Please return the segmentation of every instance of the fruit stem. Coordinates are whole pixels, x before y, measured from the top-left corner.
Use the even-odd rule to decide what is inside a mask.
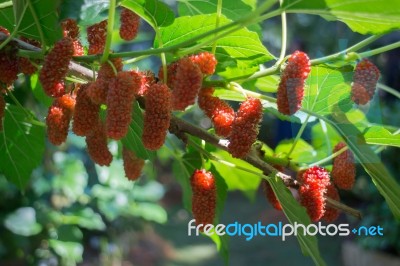
[[[115,15],[116,5],[116,0],[110,0],[109,3],[109,8],[107,26],[107,34],[106,41],[103,54],[101,58],[101,63],[103,63],[107,61],[109,56],[112,39],[113,30],[114,26]]]
[[[282,33],[282,39],[281,50],[279,58],[276,63],[276,65],[280,65],[283,61],[284,60],[287,46],[287,27],[286,12],[282,12],[281,15]],[[282,6],[283,2],[283,0],[280,0],[280,6]]]
[[[215,28],[218,28],[220,23],[220,20],[222,12],[222,0],[218,0],[217,7],[217,12]],[[217,39],[215,39],[214,44],[213,42],[211,53],[214,54],[215,54],[216,50],[217,43]]]

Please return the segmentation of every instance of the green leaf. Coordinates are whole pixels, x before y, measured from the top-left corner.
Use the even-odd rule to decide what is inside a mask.
[[[84,0],[81,6],[80,7],[78,15],[80,20],[79,23],[82,26],[89,26],[97,23],[108,18],[108,13],[104,11],[108,10],[109,4],[109,0]]]
[[[262,77],[256,80],[255,85],[255,87],[261,91],[271,93],[276,93],[279,85],[280,77],[276,75],[269,75],[271,76]]]
[[[7,105],[3,125],[3,130],[0,134],[0,150],[2,151],[0,154],[0,172],[4,174],[9,181],[13,183],[21,189],[25,188],[29,181],[32,171],[41,163],[43,156],[45,144],[45,130],[44,126],[40,126],[31,123],[31,116],[28,116],[29,110],[16,107],[12,105]]]
[[[219,253],[222,257],[224,259],[225,265],[229,265],[229,237],[227,234],[220,236],[218,234],[214,233],[213,234],[209,236],[216,245],[217,249]],[[210,232],[214,231],[214,227],[213,230]]]
[[[305,0],[285,0],[283,3],[283,8],[289,13],[301,13],[319,15],[328,20],[338,20],[345,23],[354,31],[363,34],[383,34],[400,28],[400,1],[362,0],[317,0],[313,1]]]
[[[318,123],[312,126],[311,131],[312,146],[320,153],[326,156],[331,154],[334,146],[343,139],[341,137],[331,125],[323,122],[322,123]]]
[[[173,12],[169,6],[165,4],[160,1],[154,0],[125,0],[121,2],[121,5],[133,11],[141,17],[147,22],[154,28],[165,27],[171,25],[174,21],[175,17]]]
[[[370,144],[381,145],[389,146],[400,147],[400,134],[396,134],[396,135],[393,134],[388,130],[382,126],[372,126],[362,132],[363,133],[366,143]]]
[[[92,230],[104,230],[106,227],[100,215],[99,214],[94,212],[92,208],[86,207],[88,208],[81,209],[77,211],[63,215],[62,220],[64,224],[68,224],[77,225],[83,228],[84,228]]]
[[[70,262],[69,265],[74,265],[76,262],[80,262],[84,259],[82,258],[83,252],[83,247],[80,243],[76,242],[71,242],[61,241],[52,239],[50,240],[49,241],[49,246],[53,249],[56,254],[65,260]],[[71,263],[71,262],[75,262],[75,263]]]
[[[313,147],[308,143],[302,139],[299,139],[297,143],[295,148],[291,154],[291,158],[294,162],[309,163],[314,162],[317,154]],[[279,143],[275,150],[275,154],[277,154],[279,158],[280,157],[285,157],[289,152],[294,143],[294,139],[289,139],[291,140],[284,140]]]
[[[41,232],[42,227],[36,220],[36,210],[31,207],[22,207],[7,215],[4,221],[4,226],[9,230],[16,234],[23,236],[30,236],[35,235]]]
[[[38,74],[32,74],[30,78],[30,86],[32,89],[33,94],[36,99],[41,103],[47,107],[50,107],[53,101],[53,98],[50,97],[45,93],[43,88],[38,78]]]
[[[282,178],[273,177],[268,180],[270,184],[282,207],[286,217],[292,225],[296,222],[303,225],[307,227],[311,222],[309,217],[304,207],[300,206],[298,202],[294,198],[290,191],[284,184],[281,179]],[[305,235],[300,226],[296,236],[301,247],[302,251],[305,256],[310,256],[313,260],[316,265],[325,265],[325,263],[321,257],[319,252],[318,245],[318,240],[316,236]]]

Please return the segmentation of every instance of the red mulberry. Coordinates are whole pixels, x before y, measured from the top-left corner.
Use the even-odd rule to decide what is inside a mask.
[[[214,54],[207,52],[203,52],[198,54],[190,56],[191,61],[197,65],[198,65],[201,71],[204,75],[210,75],[214,74],[217,63],[217,61],[214,55]]]
[[[22,57],[18,57],[18,63],[19,71],[24,74],[28,75],[32,75],[33,74],[37,71],[37,67],[33,65],[29,59],[27,58]],[[40,42],[36,40],[29,39],[24,37],[20,37],[20,41],[21,40],[36,47],[40,48],[41,46]],[[39,64],[39,60],[35,60],[32,62],[36,62],[34,63]]]
[[[139,26],[140,18],[137,14],[128,9],[123,7],[121,11],[120,21],[121,21],[119,32],[121,38],[127,41],[133,40],[137,35],[139,30]]]
[[[87,32],[89,47],[88,53],[91,54],[98,54],[103,52],[105,47],[107,32],[107,20],[104,20],[87,28]]]
[[[333,163],[332,174],[333,181],[338,188],[342,189],[349,190],[353,187],[355,180],[356,170],[354,160],[354,156],[351,150],[348,149],[333,159]],[[334,147],[333,153],[334,153],[346,147],[346,143],[340,142]]]
[[[202,88],[199,94],[198,101],[199,106],[212,121],[217,135],[227,137],[230,135],[232,128],[232,124],[234,120],[235,116],[235,112],[229,105],[229,104],[222,100],[217,97],[212,96],[214,89],[212,88]]]
[[[320,167],[315,166],[306,170],[303,175],[299,177],[299,181],[302,183],[299,188],[298,193],[299,191],[300,202],[306,209],[308,214],[313,222],[319,221],[323,216],[325,212],[325,208],[326,202],[324,197],[326,193],[327,187],[330,183],[330,179],[329,174],[325,169]]]
[[[135,153],[127,148],[123,147],[122,154],[123,160],[123,164],[126,177],[130,180],[133,181],[137,180],[140,176],[145,162],[143,159],[137,157]]]
[[[377,83],[380,75],[380,71],[372,62],[367,59],[363,59],[356,66],[353,78],[352,89],[352,100],[357,104],[364,105],[370,101],[373,96],[375,92]]]
[[[97,126],[99,118],[100,105],[93,103],[87,94],[87,91],[90,84],[83,84],[77,92],[75,110],[73,118],[72,130],[76,135],[81,136],[86,136],[90,134],[93,129]]]
[[[242,103],[232,124],[232,131],[229,140],[228,150],[232,155],[232,156],[237,158],[241,158],[245,157],[250,150],[257,137],[258,133],[258,125],[262,118],[262,105],[259,99],[249,97],[247,100]]]
[[[12,85],[15,80],[17,79],[17,75],[19,70],[18,68],[17,51],[16,44],[12,41],[0,50],[0,92],[4,89]]]
[[[331,222],[337,219],[339,215],[339,211],[337,209],[330,207],[327,206],[325,210],[325,213],[323,217],[321,218],[327,222]],[[336,188],[333,184],[331,184],[327,186],[326,198],[327,197],[328,197],[337,201],[340,201],[340,197],[338,192]]]
[[[171,88],[173,88],[173,86],[176,81],[176,74],[179,61],[177,61],[172,63],[167,66],[167,86]],[[164,75],[163,71],[163,67],[161,66],[158,72],[158,78],[165,83]]]
[[[61,26],[63,31],[63,36],[66,37],[70,37],[71,39],[75,39],[79,38],[79,28],[75,19],[68,18],[61,22]]]
[[[262,180],[262,182],[263,190],[268,201],[276,210],[282,210],[282,207],[275,194],[271,186],[267,180]]]
[[[65,90],[64,79],[67,74],[70,61],[72,57],[74,52],[73,43],[71,39],[67,37],[62,39],[58,42],[57,42],[53,48],[46,57],[42,68],[40,72],[39,78],[46,94],[53,97],[59,97],[65,94]]]
[[[169,128],[171,116],[170,112],[171,108],[171,93],[168,87],[164,84],[159,83],[153,85],[149,88],[147,93],[145,99],[146,110],[144,116],[144,123],[142,139],[144,145],[147,149],[152,150],[156,150],[160,148],[164,143],[168,128]]]
[[[304,83],[308,76],[311,70],[310,65],[310,61],[308,57],[304,52],[296,51],[289,57],[288,62],[281,76],[281,80],[278,88],[277,97],[277,104],[279,112],[286,115],[291,115],[298,111],[301,107],[302,100],[304,95]]]
[[[195,170],[190,179],[192,191],[192,209],[193,215],[197,225],[203,225],[212,224],[215,216],[216,204],[216,183],[214,177],[211,172],[210,173],[203,169],[199,170]],[[203,232],[203,226],[199,229]]]
[[[8,36],[10,35],[10,31],[9,33],[8,29],[4,28],[5,27],[0,26],[0,32],[3,33]]]
[[[107,111],[106,122],[107,136],[116,140],[123,138],[127,134],[130,122],[131,122],[132,106],[135,99],[135,95],[140,88],[141,78],[139,75],[135,75],[130,72],[119,72],[116,78],[112,79],[109,84],[109,91],[107,97]]]
[[[179,60],[178,65],[176,71],[176,78],[173,83],[172,90],[172,106],[173,110],[183,110],[190,105],[194,104],[197,95],[202,85],[202,80],[203,76],[199,67],[193,63],[189,58],[183,58]]]
[[[150,87],[151,86],[156,83],[156,81],[154,73],[150,71],[139,71],[141,72],[135,71],[131,71],[138,73],[141,77],[141,85],[139,90],[137,94],[137,96],[145,96],[145,95]]]
[[[4,99],[2,94],[0,92],[0,131],[4,130],[3,129],[3,120],[5,115],[5,111],[6,103]]]
[[[69,95],[65,95],[61,97],[54,100],[52,106],[49,107],[48,114],[46,118],[47,130],[48,137],[50,142],[54,145],[58,145],[62,144],[66,140],[68,133],[69,125],[74,109],[75,103],[75,99]]]
[[[96,163],[101,166],[109,166],[112,161],[112,155],[109,150],[107,144],[107,138],[105,130],[104,124],[99,118],[96,125],[90,134],[86,136],[86,141],[88,153],[92,160]]]

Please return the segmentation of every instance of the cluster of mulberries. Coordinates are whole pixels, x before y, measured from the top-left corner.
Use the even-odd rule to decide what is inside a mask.
[[[120,20],[121,24],[120,25],[119,33],[121,38],[127,41],[133,40],[137,35],[139,30],[139,26],[140,18],[137,14],[128,9],[123,7],[121,11]]]
[[[19,71],[24,74],[28,75],[32,75],[33,74],[37,71],[37,67],[33,65],[29,59],[27,58],[22,57],[18,57],[18,61]],[[36,47],[41,48],[41,44],[40,42],[36,40],[30,39],[24,37],[20,37],[20,40],[30,44]],[[35,60],[32,62],[39,63],[39,61],[37,60]]]
[[[166,83],[169,88],[173,88],[173,87],[176,82],[176,76],[177,68],[179,64],[180,60],[179,60],[172,63],[167,66],[167,82],[165,82],[163,67],[161,66],[158,72],[158,78],[165,83]]]
[[[4,130],[3,129],[3,120],[5,115],[5,111],[6,103],[2,94],[0,92],[0,131]]]
[[[198,99],[198,105],[211,120],[214,126],[217,135],[224,137],[228,137],[230,135],[232,128],[232,124],[234,120],[235,116],[234,110],[230,107],[228,103],[222,100],[217,97],[212,96],[214,89],[212,88],[202,88],[199,94]]]
[[[356,171],[354,159],[354,156],[351,150],[347,149],[347,150],[341,153],[341,154],[334,158],[333,162],[332,175],[333,181],[336,186],[341,189],[349,190],[353,187],[355,180]],[[333,153],[337,152],[347,145],[343,142],[339,142],[334,148]]]
[[[327,222],[331,222],[337,219],[339,215],[339,211],[337,209],[330,207],[327,206],[325,210],[325,212],[322,218],[324,220]],[[326,195],[325,196],[337,201],[340,201],[340,197],[338,192],[336,188],[333,184],[329,184],[327,187]]]
[[[214,54],[207,52],[201,52],[203,53],[196,54],[189,57],[192,62],[199,66],[199,67],[201,71],[204,75],[210,75],[214,74],[217,63],[217,61],[214,55]]]
[[[107,32],[107,20],[104,20],[87,28],[87,36],[89,44],[89,48],[88,53],[91,54],[98,54],[103,52],[105,47]]]
[[[76,20],[69,18],[61,22],[61,26],[63,31],[63,36],[71,38],[73,42],[74,52],[74,56],[79,56],[84,55],[84,52],[83,47],[79,40],[79,28],[77,24]]]
[[[310,60],[305,53],[300,51],[296,51],[289,57],[288,62],[282,74],[280,83],[278,87],[277,96],[277,104],[279,112],[286,115],[291,115],[298,111],[301,107],[302,100],[304,95],[304,84],[311,70],[310,65]]]
[[[379,70],[372,62],[367,59],[362,59],[357,65],[355,69],[351,91],[352,93],[352,100],[357,104],[364,105],[368,103],[371,99],[375,93],[376,87],[380,74]]]
[[[214,177],[212,173],[202,169],[200,170],[195,170],[190,179],[191,186],[192,190],[192,212],[197,225],[203,224],[203,226],[199,228],[202,232],[204,226],[208,224],[212,224],[215,216],[216,206],[216,182]]]
[[[56,43],[53,48],[45,58],[42,69],[40,71],[39,78],[44,90],[46,94],[52,97],[60,97],[66,93],[65,90],[64,79],[67,74],[69,64],[74,52],[73,43],[71,38],[65,37]]]
[[[98,124],[100,108],[100,105],[93,103],[87,93],[90,84],[82,84],[77,92],[76,99],[76,103],[75,110],[73,118],[72,130],[76,135],[81,136],[88,136],[91,132]]]
[[[232,130],[229,139],[228,151],[233,155],[231,156],[238,158],[242,158],[246,156],[250,150],[253,144],[256,140],[258,133],[258,126],[262,118],[262,105],[260,100],[255,98],[250,97],[242,103],[238,111],[232,124]]]
[[[101,166],[109,166],[112,161],[112,155],[109,150],[107,144],[107,138],[104,123],[99,119],[97,119],[95,127],[92,130],[85,138],[88,153],[92,160],[96,163]]]
[[[140,177],[142,169],[143,169],[145,162],[143,159],[137,157],[135,153],[125,147],[123,147],[122,154],[124,170],[126,176],[129,180],[134,181],[138,179]]]

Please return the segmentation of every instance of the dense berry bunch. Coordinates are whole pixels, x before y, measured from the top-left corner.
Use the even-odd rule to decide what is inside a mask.
[[[348,149],[333,159],[333,163],[332,174],[333,181],[338,188],[343,189],[350,190],[353,186],[355,181],[355,177],[356,171],[354,160],[354,156],[351,150]],[[333,153],[337,152],[347,145],[343,142],[339,142],[334,148]]]
[[[33,74],[37,71],[37,67],[33,65],[29,59],[24,57],[18,57],[18,63],[19,71],[24,74],[28,75],[32,75]],[[39,48],[41,47],[41,43],[39,41],[30,39],[24,37],[20,37],[20,40],[30,44],[34,46]],[[39,62],[39,60],[34,60],[34,62],[38,64]]]
[[[217,63],[217,61],[214,55],[214,54],[207,52],[203,52],[198,54],[189,57],[192,62],[199,66],[199,67],[201,71],[204,75],[210,75],[214,74]]]
[[[258,125],[262,118],[262,105],[260,100],[255,98],[250,97],[242,103],[232,124],[232,131],[229,140],[228,150],[232,155],[234,157],[238,158],[242,158],[246,156],[250,150],[253,144],[256,140],[258,133]]]
[[[55,145],[59,145],[63,143],[66,139],[68,134],[69,124],[71,120],[74,110],[75,100],[72,96],[68,95],[63,95],[63,96],[54,100],[52,104],[49,108],[47,117],[46,118],[47,130],[48,138],[51,143]]]
[[[103,52],[105,47],[107,32],[107,20],[104,20],[87,28],[87,36],[89,44],[89,48],[88,53],[91,54],[98,54]]]
[[[323,216],[325,212],[325,208],[326,202],[324,197],[325,197],[327,187],[330,183],[330,179],[329,174],[325,169],[320,167],[315,166],[308,169],[300,176],[298,180],[301,184],[298,191],[299,192],[300,202],[306,209],[308,214],[313,222],[319,221]]]
[[[139,89],[141,82],[141,78],[139,75],[124,71],[117,74],[116,78],[112,79],[109,84],[109,89],[107,97],[107,109],[106,124],[107,136],[116,140],[123,138],[127,134],[130,122],[131,122],[132,106],[135,99],[135,95]]]
[[[270,204],[277,210],[282,210],[282,207],[275,194],[271,186],[267,180],[262,180],[263,191],[264,191],[265,196]]]
[[[210,173],[203,169],[199,170],[195,170],[190,179],[192,191],[192,209],[193,215],[197,225],[204,224],[199,230],[203,231],[203,226],[208,224],[212,224],[215,216],[216,204],[216,182],[214,177],[211,172]]]
[[[323,217],[321,218],[327,222],[331,222],[337,219],[339,215],[339,211],[335,208],[329,207],[327,206],[325,210],[325,213]],[[327,197],[328,197],[334,200],[339,201],[340,201],[340,197],[338,192],[336,188],[333,184],[331,184],[327,186],[326,198]]]
[[[91,84],[83,84],[79,89],[77,93],[76,100],[75,113],[74,111],[72,130],[76,135],[81,136],[88,136],[91,132],[98,124],[100,108],[100,105],[93,103],[87,93],[88,88]]]
[[[178,61],[172,63],[167,66],[167,86],[171,88],[172,88],[176,81],[176,74],[179,63],[179,59]],[[165,83],[164,75],[163,71],[163,67],[161,66],[158,72],[158,78]]]
[[[121,11],[120,21],[121,21],[119,32],[121,38],[127,41],[133,40],[137,35],[138,34],[140,18],[137,14],[128,9],[123,7]]]
[[[12,84],[17,78],[18,70],[17,50],[15,47],[15,43],[12,41],[0,50],[0,92],[4,89],[12,85]]]
[[[145,147],[150,150],[156,150],[160,148],[164,143],[167,132],[170,125],[171,116],[170,112],[171,108],[171,93],[168,87],[165,84],[160,83],[151,85],[146,94],[145,100],[146,110],[144,116],[144,122],[142,140]]]
[[[129,180],[133,181],[137,180],[140,176],[145,162],[143,159],[137,157],[135,153],[125,147],[123,147],[122,153],[123,163],[125,174],[125,175]]]
[[[89,135],[86,136],[86,142],[88,153],[92,160],[96,163],[101,166],[109,166],[112,160],[112,155],[109,150],[107,144],[107,138],[104,123],[98,118],[96,126],[92,130]]]
[[[352,100],[357,104],[364,105],[370,101],[373,96],[375,92],[377,83],[380,75],[380,71],[372,62],[367,59],[363,59],[356,66],[353,78],[352,89]]]
[[[235,112],[229,105],[229,104],[222,100],[217,97],[212,96],[214,89],[212,88],[202,88],[199,94],[198,101],[199,106],[204,112],[211,120],[214,126],[217,135],[227,137],[230,135],[232,128],[232,124],[234,120],[235,116]]]
[[[65,90],[64,79],[67,74],[68,70],[69,63],[72,57],[74,52],[73,43],[70,38],[67,37],[62,39],[55,44],[53,48],[45,58],[39,77],[41,83],[46,94],[53,97],[59,97],[65,94]]]
[[[0,92],[0,131],[4,130],[3,129],[3,120],[5,115],[5,111],[6,103],[4,99],[2,94]]]
[[[281,76],[281,80],[278,88],[277,95],[277,104],[279,112],[286,115],[292,115],[301,108],[301,105],[304,94],[304,83],[308,76],[311,70],[310,65],[310,60],[305,53],[300,51],[296,51],[289,57],[288,62]]]

